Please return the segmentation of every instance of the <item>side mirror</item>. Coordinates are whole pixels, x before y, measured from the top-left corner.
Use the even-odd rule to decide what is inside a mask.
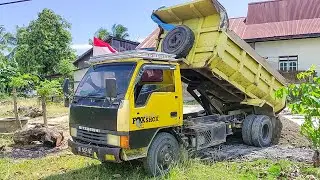
[[[69,94],[69,87],[70,81],[67,77],[65,80],[64,78],[63,87],[63,92],[65,96]]]
[[[106,92],[106,96],[110,98],[116,98],[117,96],[117,89],[116,78],[106,78],[105,81]]]

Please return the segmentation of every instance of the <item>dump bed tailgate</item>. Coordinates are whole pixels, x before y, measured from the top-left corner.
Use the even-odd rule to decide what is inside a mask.
[[[286,82],[282,75],[276,70],[272,68],[265,59],[260,56],[244,41],[233,32],[228,29],[227,13],[217,0],[199,0],[188,3],[155,11],[155,14],[162,20],[167,23],[178,25],[185,25],[191,28],[195,35],[195,42],[192,49],[181,66],[184,68],[210,71],[215,76],[219,77],[228,82],[244,93],[247,97],[241,102],[244,104],[259,106],[266,104],[270,106],[277,112],[285,107],[285,98],[279,99],[275,98],[275,91],[284,86]],[[165,30],[160,36],[157,47],[157,51],[161,51],[162,40],[167,32]]]

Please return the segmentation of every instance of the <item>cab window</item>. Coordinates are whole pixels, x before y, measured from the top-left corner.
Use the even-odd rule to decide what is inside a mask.
[[[168,69],[146,69],[148,70],[144,70],[139,81],[137,83],[135,87],[135,95],[134,93],[135,101],[135,106],[138,107],[145,106],[152,93],[159,92],[175,92],[174,77],[174,70]]]

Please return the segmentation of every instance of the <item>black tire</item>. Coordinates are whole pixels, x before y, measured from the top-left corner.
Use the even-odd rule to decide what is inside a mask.
[[[147,156],[144,160],[144,167],[148,174],[155,176],[167,174],[169,171],[171,166],[179,160],[179,144],[175,137],[172,135],[168,133],[159,133],[154,139],[152,143],[149,148]]]
[[[251,131],[252,141],[253,145],[257,147],[267,147],[271,145],[272,138],[273,134],[273,126],[270,117],[264,115],[260,115],[255,117],[254,120],[252,124],[252,133]]]
[[[251,136],[252,130],[252,124],[254,120],[256,117],[256,115],[250,115],[246,117],[243,123],[242,130],[242,136],[244,143],[250,146],[253,145],[252,140],[252,134]]]
[[[193,32],[189,27],[182,25],[180,26],[176,26],[174,29],[167,33],[162,43],[162,52],[163,52],[176,55],[176,58],[185,58],[188,54],[192,48],[195,40],[195,37]]]
[[[281,137],[281,133],[282,131],[283,125],[280,119],[278,118],[280,117],[271,117],[272,125],[273,125],[273,129],[272,144],[276,145],[277,144],[279,143]]]

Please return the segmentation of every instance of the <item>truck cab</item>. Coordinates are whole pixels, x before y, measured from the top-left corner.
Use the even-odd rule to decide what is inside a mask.
[[[129,52],[127,58],[107,56],[95,60],[81,81],[76,91],[70,106],[70,130],[72,138],[69,143],[73,153],[96,158],[102,161],[107,161],[120,162],[147,156],[147,150],[156,134],[160,131],[166,131],[167,128],[181,127],[183,123],[183,108],[182,85],[179,65],[172,55],[167,55],[163,53],[142,52],[142,57],[141,52]],[[150,57],[143,58],[145,55]],[[155,58],[159,55],[159,59]]]

